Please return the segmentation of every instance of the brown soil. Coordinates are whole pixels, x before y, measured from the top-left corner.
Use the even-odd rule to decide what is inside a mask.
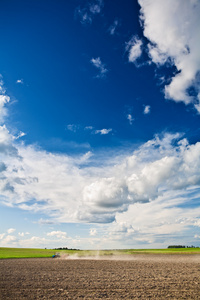
[[[0,260],[0,299],[100,299],[200,299],[200,255],[158,255],[138,255],[129,260],[125,256],[122,260],[112,259],[87,259],[83,260],[61,259],[14,259]]]

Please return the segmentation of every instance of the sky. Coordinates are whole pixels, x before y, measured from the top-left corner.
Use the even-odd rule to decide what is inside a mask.
[[[200,0],[114,0],[39,0],[2,0],[0,12],[0,166],[0,247],[29,247],[46,248],[63,247],[85,249],[160,248],[178,244],[200,246],[200,39]]]

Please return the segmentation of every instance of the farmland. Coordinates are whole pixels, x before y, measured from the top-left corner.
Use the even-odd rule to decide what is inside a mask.
[[[6,248],[0,247],[0,259],[15,258],[47,258],[51,257],[58,252],[62,255],[75,255],[79,257],[87,256],[109,256],[116,255],[118,256],[123,255],[146,254],[200,254],[200,248],[182,248],[160,249],[134,249],[112,250],[102,250],[98,251],[92,250],[62,250],[48,249],[16,248]]]
[[[0,260],[0,299],[95,299],[194,299],[199,299],[200,271],[200,254],[181,254],[173,255],[169,254],[161,255],[155,254],[149,255],[141,254],[124,255],[116,256],[112,255],[108,255],[97,257],[94,256],[90,258],[71,259],[67,256],[60,259],[44,258],[40,258],[4,259]]]

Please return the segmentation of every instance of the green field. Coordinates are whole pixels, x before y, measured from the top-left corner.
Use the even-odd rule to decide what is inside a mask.
[[[47,257],[45,258],[51,257],[58,252],[62,255],[63,254],[73,255],[75,254],[78,256],[95,256],[100,255],[98,256],[111,255],[122,255],[145,254],[196,254],[200,254],[200,248],[184,248],[162,249],[136,249],[114,250],[102,250],[98,251],[88,250],[64,250],[42,249],[20,248],[2,248],[4,247],[0,248],[0,259],[13,258],[42,258]]]

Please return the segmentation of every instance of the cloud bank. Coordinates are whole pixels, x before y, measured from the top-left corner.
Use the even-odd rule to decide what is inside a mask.
[[[172,75],[170,83],[165,85],[165,97],[178,102],[182,101],[186,104],[193,104],[197,111],[200,113],[200,86],[199,82],[200,62],[200,46],[199,42],[200,20],[200,2],[196,0],[176,0],[178,1],[169,0],[162,2],[158,0],[138,0],[141,7],[140,14],[140,19],[143,25],[144,35],[149,41],[148,47],[148,51],[150,58],[157,66],[161,66],[167,63],[176,67],[177,71],[175,75]],[[134,59],[139,55],[139,51],[133,51],[133,55],[129,54],[129,59]],[[136,50],[140,47],[138,46]]]
[[[64,154],[56,154],[39,149],[32,145],[26,146],[21,142],[15,139],[4,124],[0,126],[1,136],[0,146],[1,156],[0,183],[1,203],[24,210],[44,213],[55,220],[61,222],[91,222],[102,223],[113,222],[118,214],[126,211],[135,203],[149,203],[170,192],[178,191],[184,194],[188,188],[194,187],[198,190],[200,186],[200,142],[190,146],[188,141],[179,134],[166,134],[158,136],[142,145],[130,155],[114,159],[108,163],[105,155],[101,155],[105,158],[100,162],[98,158],[90,152],[74,157]],[[108,133],[101,130],[100,134]]]

